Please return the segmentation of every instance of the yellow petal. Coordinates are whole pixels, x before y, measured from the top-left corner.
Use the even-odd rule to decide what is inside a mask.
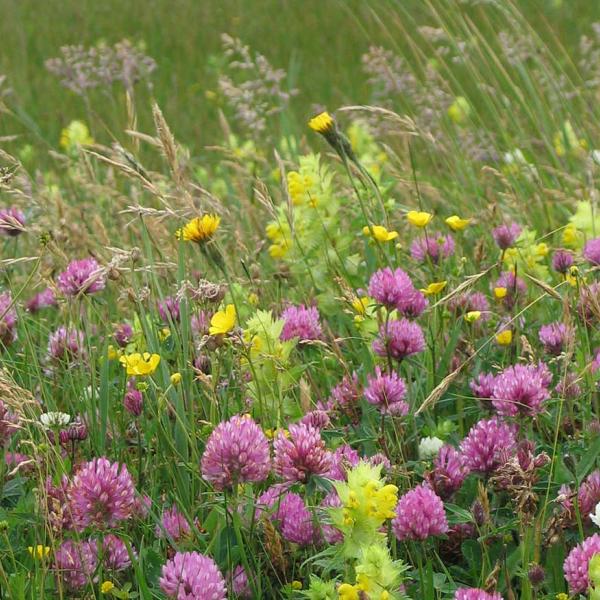
[[[465,219],[461,218],[457,215],[453,215],[445,219],[445,223],[454,231],[458,231],[462,230],[468,226],[472,219],[469,218]]]
[[[433,218],[433,214],[425,212],[414,211],[410,211],[406,214],[409,223],[417,227],[422,228],[426,226]]]

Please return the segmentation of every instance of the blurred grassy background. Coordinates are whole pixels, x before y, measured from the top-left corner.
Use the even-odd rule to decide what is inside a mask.
[[[422,19],[428,1],[419,0],[257,0],[102,0],[0,0],[0,34],[3,50],[0,56],[0,74],[7,75],[23,119],[31,124],[19,132],[0,115],[0,134],[24,133],[19,143],[33,139],[31,122],[37,124],[39,136],[53,146],[57,144],[61,128],[73,118],[87,118],[83,99],[61,87],[57,79],[45,70],[44,60],[58,55],[59,47],[68,44],[91,45],[103,40],[110,44],[125,38],[145,42],[147,51],[159,64],[153,76],[154,93],[178,139],[195,149],[220,139],[216,106],[205,97],[205,92],[215,88],[219,69],[220,35],[224,31],[238,37],[267,57],[275,67],[282,67],[288,71],[291,85],[301,90],[292,105],[294,118],[302,123],[317,102],[332,109],[344,103],[361,103],[369,101],[359,57],[372,44],[402,46],[403,32],[418,24],[435,25]],[[515,3],[542,37],[551,29],[565,47],[573,46],[594,20],[600,20],[600,2],[585,0],[520,0]],[[100,97],[92,105],[110,130],[123,123],[123,103]],[[462,11],[476,21],[479,9],[474,2],[467,4],[458,0],[439,0],[449,11]],[[145,90],[138,98],[141,129],[149,125]]]

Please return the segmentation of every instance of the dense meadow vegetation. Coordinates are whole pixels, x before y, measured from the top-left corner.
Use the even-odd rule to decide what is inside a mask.
[[[70,598],[364,600],[484,600],[600,598],[600,232],[599,193],[600,7],[593,2],[485,0],[245,2],[39,2],[0,0],[0,382],[0,599]]]

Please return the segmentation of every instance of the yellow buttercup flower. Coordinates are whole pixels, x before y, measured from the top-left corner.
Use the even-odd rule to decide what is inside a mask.
[[[119,359],[122,365],[126,368],[128,376],[141,376],[150,375],[155,372],[161,359],[160,355],[156,354],[146,353],[135,353],[123,356]]]
[[[469,323],[471,323],[475,322],[480,319],[481,315],[481,311],[473,310],[475,311],[470,311],[465,314],[463,319]]]
[[[50,547],[44,546],[40,544],[34,547],[30,546],[28,547],[28,551],[31,556],[36,559],[40,560],[49,556],[50,551]]]
[[[359,587],[351,585],[347,583],[344,583],[339,586],[338,590],[338,594],[339,600],[359,600],[360,596],[359,595]]]
[[[335,127],[334,120],[328,112],[322,112],[309,120],[308,124],[310,128],[317,133],[324,134],[329,132]]]
[[[445,289],[446,285],[447,285],[447,281],[443,281],[430,283],[426,288],[422,288],[420,291],[426,295],[433,295],[438,294]]]
[[[469,225],[472,220],[471,218],[461,218],[457,215],[453,215],[445,219],[445,223],[454,231],[459,231],[465,229]]]
[[[301,590],[303,586],[301,582],[297,580],[293,580],[291,585],[292,589],[297,590]]]
[[[375,239],[380,242],[385,242],[395,240],[398,236],[398,232],[394,231],[388,231],[384,226],[378,225],[372,225],[370,226],[365,226],[362,231],[365,236],[371,236]]]
[[[109,581],[104,581],[101,585],[100,590],[102,594],[107,594],[111,592],[115,587],[113,583]]]
[[[512,343],[513,335],[511,329],[506,329],[496,334],[495,338],[497,343],[502,346],[507,346]]]
[[[257,294],[255,292],[251,292],[248,296],[248,303],[252,305],[253,306],[257,306],[259,302],[259,298]]]
[[[419,228],[422,228],[428,225],[433,218],[433,214],[427,212],[417,211],[409,211],[406,216],[410,224]]]
[[[185,241],[192,241],[198,243],[206,242],[214,235],[218,228],[221,220],[218,215],[210,214],[206,214],[200,217],[197,217],[188,222],[185,226],[176,232],[176,237]]]
[[[506,297],[508,291],[506,287],[495,287],[494,290],[494,294],[495,298],[500,299],[502,299]]]
[[[211,319],[209,331],[210,335],[223,335],[231,331],[235,325],[236,317],[236,312],[234,304],[228,304],[225,309],[215,313]]]
[[[176,386],[181,382],[182,378],[182,374],[178,372],[174,372],[176,373],[171,374],[170,379],[172,385]]]

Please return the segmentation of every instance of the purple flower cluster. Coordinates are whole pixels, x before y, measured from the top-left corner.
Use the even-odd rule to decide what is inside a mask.
[[[375,405],[382,414],[387,414],[395,416],[404,416],[408,414],[409,406],[405,400],[406,394],[406,384],[402,378],[395,372],[388,374],[382,373],[380,368],[376,367],[375,375],[367,377],[367,386],[364,391],[365,397],[370,404]]]
[[[443,260],[453,255],[455,250],[455,244],[453,238],[449,235],[445,235],[437,232],[416,239],[412,242],[410,250],[411,256],[415,261],[422,262],[429,260],[434,264],[438,264]]]
[[[563,275],[567,273],[570,268],[574,263],[574,259],[572,254],[569,250],[559,249],[554,252],[552,259],[552,266],[554,270]]]
[[[180,318],[180,304],[176,297],[169,296],[164,298],[164,300],[158,302],[157,308],[162,321],[167,324],[171,322],[177,323]]]
[[[71,329],[61,326],[53,333],[49,337],[47,353],[49,360],[70,362],[80,358],[85,358],[86,354],[84,345],[85,341],[85,337],[83,332],[75,328]]]
[[[453,297],[448,301],[448,308],[452,313],[465,314],[469,312],[476,311],[480,312],[481,314],[479,321],[484,322],[488,321],[491,317],[490,305],[486,296],[480,292],[466,292]]]
[[[135,498],[135,491],[132,479],[125,464],[112,463],[102,456],[84,464],[75,475],[68,489],[68,494],[74,527],[80,531],[91,525],[104,529],[113,527],[131,516],[132,508]]]
[[[454,600],[503,600],[502,595],[496,592],[489,593],[484,590],[476,588],[460,588],[455,591]]]
[[[373,349],[376,354],[383,357],[389,356],[395,360],[400,361],[411,355],[422,352],[425,348],[425,341],[422,329],[417,323],[412,322],[407,319],[393,320],[383,324],[380,328],[378,336],[373,343]]]
[[[99,553],[100,542],[94,538],[80,541],[68,540],[64,541],[54,554],[54,568],[68,589],[75,591],[81,589],[90,583],[98,581],[97,570],[100,562]],[[137,556],[134,547],[128,548],[127,544],[120,538],[113,534],[109,534],[104,537],[101,546],[102,568],[106,571],[114,573],[122,571],[130,567],[132,563],[131,558]]]
[[[0,235],[15,237],[24,232],[25,230],[25,216],[23,212],[15,207],[10,207],[8,208],[0,209]]]
[[[502,300],[503,304],[507,310],[511,310],[516,304],[519,298],[525,295],[527,288],[525,283],[521,278],[516,276],[512,271],[506,271],[501,273],[493,286],[494,290],[501,288],[505,289],[506,293]]]
[[[172,507],[163,511],[160,524],[156,526],[155,531],[156,536],[160,538],[169,537],[175,542],[179,541],[183,538],[190,536],[192,531],[189,522],[182,513],[178,510],[176,506],[172,506]]]
[[[282,341],[286,341],[298,338],[300,342],[318,340],[322,338],[322,330],[319,313],[316,307],[307,308],[303,305],[297,306],[290,306],[283,311],[281,317],[284,321],[284,325],[280,337]]]
[[[542,326],[539,331],[539,338],[544,347],[544,350],[549,354],[556,356],[560,355],[567,344],[572,338],[574,334],[572,328],[561,322],[554,322]]]
[[[396,509],[396,515],[392,521],[392,529],[397,539],[401,541],[408,540],[424,540],[431,536],[442,535],[448,531],[448,524],[441,498],[426,484],[422,484],[404,494],[399,500]]]
[[[582,252],[583,256],[591,265],[596,266],[600,265],[600,238],[594,238],[589,240],[588,240],[584,247]]]
[[[521,226],[513,222],[512,223],[500,225],[492,230],[492,235],[496,243],[501,250],[505,250],[514,245],[522,230]]]
[[[494,407],[501,416],[511,416],[524,415],[533,416],[542,412],[544,403],[550,396],[549,386],[551,382],[551,375],[544,362],[537,365],[523,365],[519,364],[508,367],[495,378],[491,399]]]
[[[274,462],[274,472],[287,481],[293,481],[306,482],[311,475],[325,475],[331,468],[332,457],[331,452],[326,449],[325,444],[321,437],[319,430],[304,424],[292,424],[289,428],[289,439],[284,432],[279,432],[274,442],[275,457]]]
[[[313,516],[306,506],[304,500],[299,494],[290,492],[286,494],[281,498],[274,514],[273,518],[278,521],[281,533],[286,540],[301,546],[306,546],[317,542],[319,538],[319,530],[315,525]]]
[[[515,428],[497,418],[486,420],[481,420],[473,426],[460,445],[466,467],[470,470],[488,473],[496,469],[501,464],[503,455],[507,451],[513,450],[516,446]]]
[[[104,289],[105,285],[105,277],[99,265],[95,259],[90,257],[85,259],[71,261],[64,272],[60,273],[57,279],[57,284],[60,291],[67,296],[76,296],[80,294],[90,294],[98,292]]]
[[[402,269],[398,268],[393,271],[389,267],[376,271],[371,277],[368,289],[368,293],[375,301],[391,310],[395,309],[405,316],[410,317],[417,317],[423,313],[428,303],[423,294],[415,288],[410,278]]]
[[[13,299],[10,292],[0,293],[0,344],[6,346],[15,341],[17,336],[16,331],[17,313],[13,305]]]
[[[589,579],[589,562],[594,555],[600,553],[600,534],[595,534],[587,538],[580,544],[572,549],[564,562],[563,567],[565,578],[569,585],[569,589],[572,594],[586,593],[590,584]]]
[[[159,584],[161,589],[170,600],[225,600],[227,592],[224,578],[212,558],[195,552],[178,552],[163,565]]]
[[[447,499],[460,488],[469,472],[469,470],[465,463],[463,455],[450,445],[444,445],[438,453],[433,462],[433,470],[428,473],[426,478],[429,484],[436,494],[443,499]]]
[[[26,302],[25,309],[29,312],[33,314],[44,308],[57,306],[57,300],[54,292],[51,288],[47,288],[38,293]]]
[[[269,445],[266,436],[250,416],[240,416],[236,415],[229,420],[218,425],[211,434],[207,442],[201,461],[201,468],[203,478],[213,484],[215,488],[220,490],[231,487],[239,483],[250,482],[256,483],[265,480],[271,471],[271,463]]]

